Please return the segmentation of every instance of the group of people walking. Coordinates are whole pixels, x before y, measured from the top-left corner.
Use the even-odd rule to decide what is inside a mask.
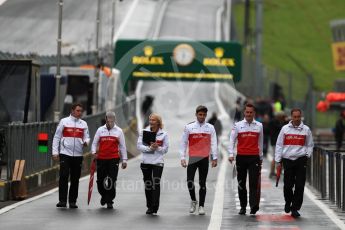
[[[250,214],[255,214],[259,210],[261,186],[261,171],[263,156],[263,131],[262,124],[255,120],[255,107],[251,104],[246,104],[244,110],[244,119],[235,123],[231,131],[229,149],[229,160],[231,164],[235,161],[237,170],[238,190],[240,202],[240,215],[246,214],[247,200],[247,193],[246,178],[249,173],[249,198]],[[206,122],[208,108],[200,104],[195,111],[196,120],[186,125],[183,132],[179,153],[182,167],[187,168],[187,184],[191,201],[189,213],[194,213],[198,210],[198,215],[205,215],[206,183],[210,161],[212,167],[216,167],[218,154],[217,145],[217,136],[214,126]],[[285,170],[284,183],[285,212],[290,213],[294,217],[300,216],[299,211],[302,205],[305,180],[307,159],[312,155],[313,142],[310,130],[301,120],[302,113],[301,109],[292,109],[291,114],[292,120],[281,129],[276,143],[275,154],[276,164],[282,164]],[[53,158],[60,161],[59,200],[56,207],[67,207],[67,199],[70,208],[78,208],[77,203],[79,181],[82,161],[83,147],[88,145],[90,141],[87,124],[81,118],[83,108],[81,104],[73,104],[70,116],[61,120],[57,128],[53,142]],[[120,163],[123,170],[127,167],[127,153],[124,135],[121,128],[115,124],[115,113],[107,111],[105,119],[106,124],[98,128],[92,143],[91,151],[97,162],[97,187],[101,197],[100,203],[109,209],[113,209],[113,201],[116,195],[116,181]],[[147,208],[146,215],[156,215],[159,209],[160,191],[160,183],[164,165],[164,155],[168,152],[169,146],[168,134],[164,129],[162,117],[153,112],[149,117],[149,126],[140,132],[137,143],[137,149],[141,152],[142,156],[140,167],[142,171],[145,188],[146,204]],[[197,170],[199,175],[199,199],[197,199],[194,182],[195,175]],[[70,176],[71,185],[68,193],[68,180]],[[148,133],[155,138],[148,141]]]

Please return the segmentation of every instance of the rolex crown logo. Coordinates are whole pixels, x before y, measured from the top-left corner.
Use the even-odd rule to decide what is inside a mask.
[[[218,58],[222,58],[224,54],[224,49],[220,47],[216,47],[218,48],[215,48],[214,52],[216,57]]]
[[[145,46],[143,50],[144,50],[145,57],[146,56],[152,56],[153,52],[153,47],[151,46]]]

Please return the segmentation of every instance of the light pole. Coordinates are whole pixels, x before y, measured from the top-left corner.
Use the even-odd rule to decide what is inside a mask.
[[[96,26],[96,58],[95,75],[93,87],[93,97],[92,114],[96,114],[98,111],[98,86],[100,71],[100,52],[99,43],[101,19],[101,0],[98,0],[97,3],[97,7]]]
[[[55,79],[56,77],[55,97],[55,103],[54,120],[55,122],[59,121],[60,117],[60,84],[61,74],[60,70],[61,66],[61,45],[62,41],[61,37],[62,31],[62,22],[63,4],[63,0],[58,0],[59,11],[58,16],[58,29],[57,48],[57,65],[56,74]]]
[[[245,46],[249,46],[250,27],[250,0],[245,0],[245,4],[244,27],[244,44]]]
[[[111,37],[110,44],[111,50],[110,54],[111,52],[110,64],[111,68],[113,66],[114,58],[114,43],[115,27],[115,23],[116,17],[115,19],[116,13],[116,0],[112,0],[112,17],[111,22],[112,24],[111,29]]]
[[[262,96],[263,94],[263,86],[262,65],[262,17],[263,11],[262,0],[257,0],[256,3],[256,37],[255,56],[256,58],[255,63],[256,91],[256,96]]]

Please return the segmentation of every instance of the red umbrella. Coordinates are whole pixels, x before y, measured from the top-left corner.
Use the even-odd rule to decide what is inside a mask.
[[[282,169],[281,163],[279,164],[278,165],[276,171],[277,171],[276,182],[276,187],[278,187],[278,185],[281,173]]]
[[[94,174],[96,170],[96,159],[94,159],[91,164],[90,171],[89,187],[88,192],[88,206],[90,202],[93,189]]]

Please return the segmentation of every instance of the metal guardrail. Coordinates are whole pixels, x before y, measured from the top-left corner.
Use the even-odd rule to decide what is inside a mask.
[[[52,146],[52,140],[56,129],[57,123],[53,122],[34,122],[36,123],[16,124],[11,124],[7,127],[6,131],[7,161],[7,179],[10,179],[12,175],[12,168],[16,159],[25,159],[25,174],[30,174],[37,171],[42,170],[51,166],[52,164],[51,158]],[[49,140],[48,143],[48,153],[38,153],[38,144],[37,137],[40,132],[48,133]]]
[[[0,51],[0,60],[33,60],[40,65],[40,69],[41,73],[48,73],[51,66],[56,66],[56,59],[57,59],[56,55],[40,55],[36,53],[31,53],[25,54],[5,52]],[[81,52],[61,55],[61,66],[78,66],[86,64],[96,64],[97,56],[95,50],[91,50],[87,52]],[[112,50],[110,45],[108,44],[101,47],[102,59],[102,63],[108,66],[112,66]]]
[[[329,200],[332,203],[336,205],[336,207],[342,211],[345,211],[345,152],[341,151],[338,151],[320,146],[315,146],[312,157],[309,165],[307,171],[307,182],[320,193],[321,199]]]
[[[5,149],[1,158],[2,161],[6,162],[6,178],[2,179],[11,180],[12,176],[12,171],[15,160],[20,159],[25,159],[25,163],[24,176],[28,175],[47,169],[51,168],[54,164],[51,157],[52,151],[52,143],[56,128],[58,124],[57,122],[34,122],[36,123],[14,124],[10,124],[2,129],[2,131],[5,141]],[[128,128],[135,117],[135,98],[129,98],[115,108],[116,120],[117,125],[123,128]],[[97,129],[104,124],[105,112],[104,112],[93,115],[90,115],[83,118],[88,124],[91,142]],[[48,133],[48,153],[38,153],[38,140],[37,138],[39,133]],[[90,151],[90,146],[85,149],[85,153]]]

